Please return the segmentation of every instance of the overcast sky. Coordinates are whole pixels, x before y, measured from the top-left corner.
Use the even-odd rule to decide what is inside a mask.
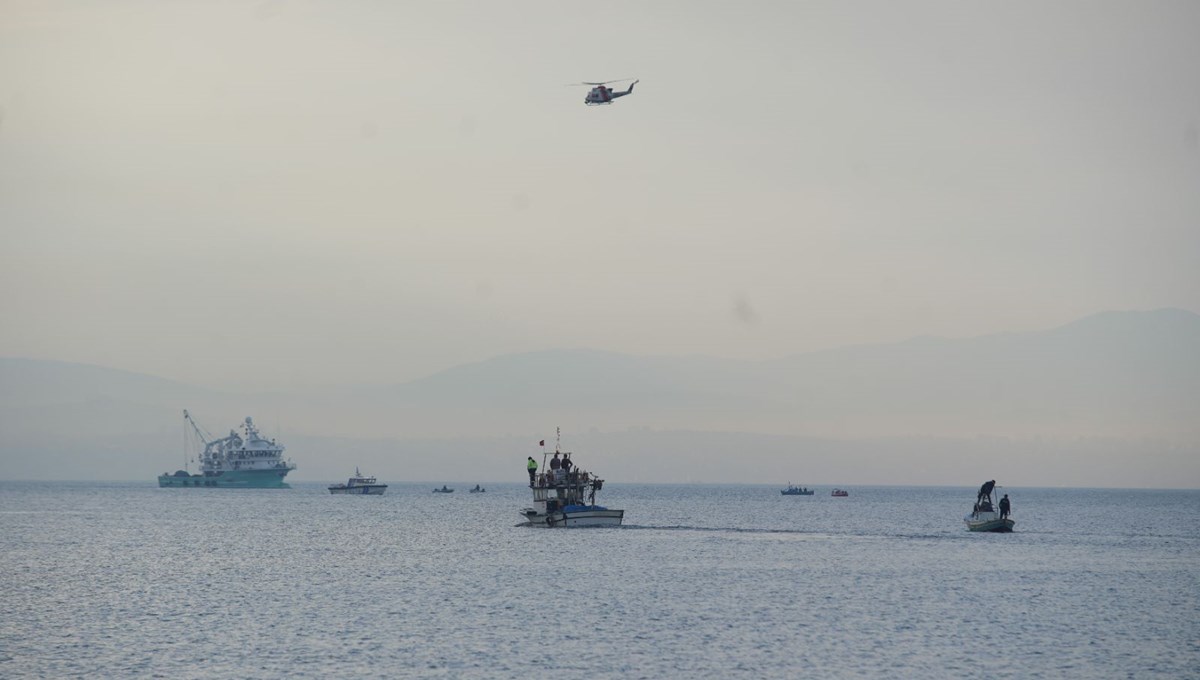
[[[0,2],[0,354],[95,363],[211,385],[259,389],[341,382],[397,382],[498,354],[557,347],[589,347],[630,353],[765,358],[844,344],[1041,329],[1104,309],[1200,308],[1200,2],[1012,2],[1006,3],[412,2]],[[584,107],[586,89],[565,83],[641,77],[634,94],[608,107]]]

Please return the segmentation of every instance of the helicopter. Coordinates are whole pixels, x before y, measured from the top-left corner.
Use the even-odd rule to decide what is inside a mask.
[[[622,82],[630,79],[620,79],[600,82],[587,82],[579,83],[579,85],[593,86],[586,97],[584,103],[589,106],[604,105],[611,104],[614,99],[633,93],[633,87],[641,80],[633,80],[626,91],[615,91],[611,88],[605,86],[611,83]]]

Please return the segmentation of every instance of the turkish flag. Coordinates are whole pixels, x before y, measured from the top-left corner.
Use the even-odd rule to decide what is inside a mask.
[[[541,440],[539,443],[539,446],[544,446],[545,444],[545,440]]]

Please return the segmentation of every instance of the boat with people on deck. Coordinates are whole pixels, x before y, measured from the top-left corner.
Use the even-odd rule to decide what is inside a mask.
[[[283,460],[284,446],[277,444],[275,440],[262,437],[250,417],[245,417],[240,433],[231,429],[227,437],[215,439],[194,421],[188,411],[183,410],[185,436],[184,469],[158,476],[158,487],[259,488],[291,488],[283,481],[287,474],[297,468],[294,462]],[[193,474],[187,469],[189,460],[197,449],[200,472]]]
[[[1016,522],[1008,517],[1010,505],[1006,494],[997,504],[994,500],[993,495],[996,487],[995,480],[989,480],[982,485],[979,491],[971,513],[964,516],[964,521],[969,531],[978,532],[1011,533]]]
[[[454,489],[446,487],[448,486],[443,485],[443,487],[439,489],[437,488],[433,489],[433,493],[453,493]]]
[[[349,478],[348,482],[344,484],[339,483],[328,487],[331,494],[355,495],[382,495],[387,489],[388,484],[379,484],[375,477],[362,476],[357,467],[354,476]]]
[[[530,484],[534,506],[519,511],[526,525],[536,527],[565,527],[618,526],[623,522],[624,509],[612,509],[596,504],[596,493],[603,488],[604,481],[592,473],[579,468],[571,458],[571,452],[562,452],[557,439],[553,459],[547,460],[549,453],[543,450],[543,472],[533,475]]]
[[[779,491],[783,495],[796,495],[809,496],[814,495],[815,491],[804,487],[799,487],[792,485],[790,481],[786,489]]]
[[[474,488],[470,489],[470,493],[482,493],[486,492],[486,489],[477,484]]]
[[[831,493],[831,497],[848,497],[848,491],[841,489],[835,488]]]

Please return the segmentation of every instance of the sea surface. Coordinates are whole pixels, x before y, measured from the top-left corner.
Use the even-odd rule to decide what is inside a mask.
[[[975,534],[963,528],[976,488],[849,487],[849,498],[833,498],[826,486],[810,497],[783,497],[777,487],[737,485],[636,485],[610,480],[599,502],[626,510],[624,528],[540,529],[516,526],[530,494],[523,485],[486,483],[486,494],[465,493],[478,479],[454,484],[454,494],[432,494],[433,484],[393,483],[383,497],[330,496],[321,484],[299,483],[286,490],[158,489],[153,480],[131,483],[0,482],[0,677],[102,677],[793,678],[797,677],[1200,678],[1200,491],[1008,488],[1017,529],[1011,534]]]

